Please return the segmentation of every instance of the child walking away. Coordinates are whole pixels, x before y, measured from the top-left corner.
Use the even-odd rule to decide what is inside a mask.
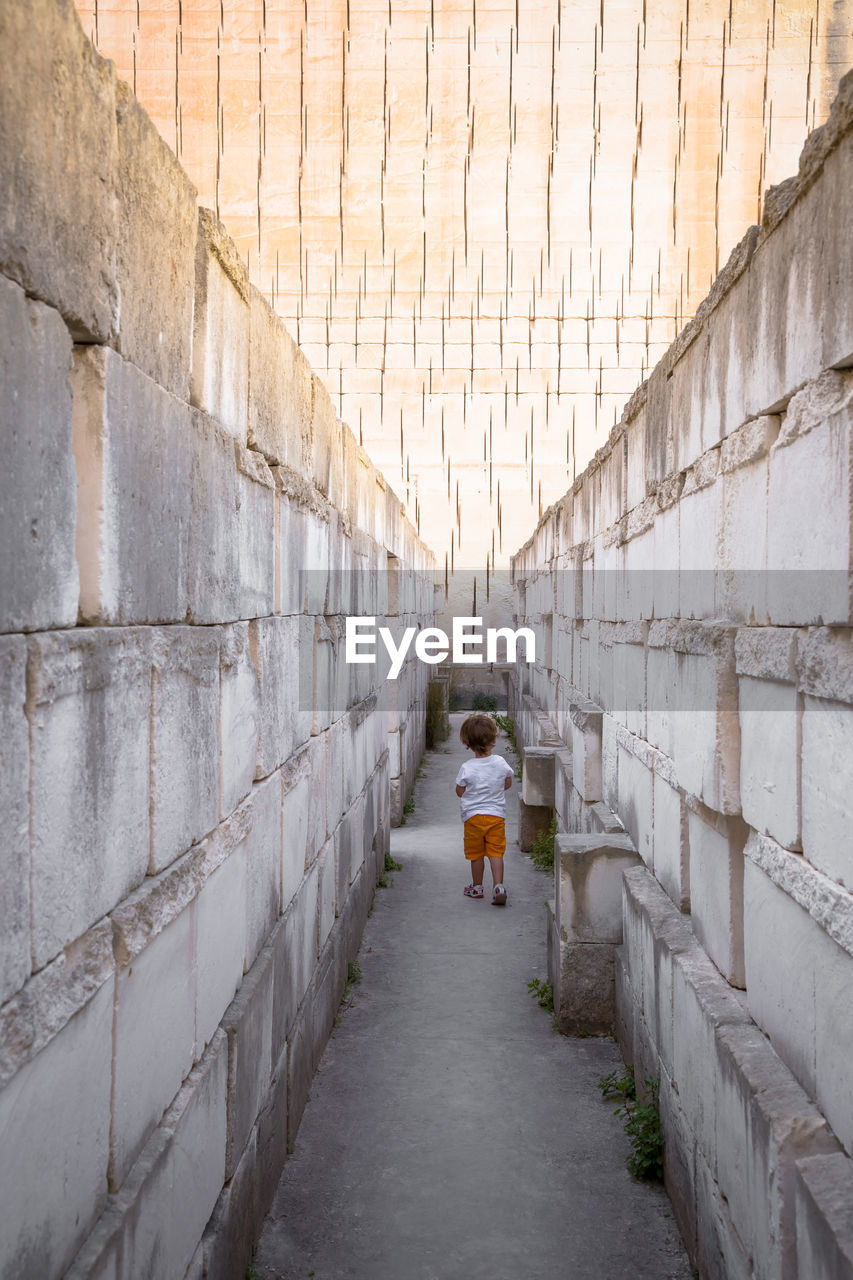
[[[461,815],[464,826],[464,853],[471,865],[472,883],[464,887],[464,895],[481,900],[484,895],[483,883],[486,856],[489,860],[494,885],[492,903],[499,906],[506,905],[507,893],[503,881],[503,857],[506,846],[505,828],[506,790],[511,786],[513,770],[502,756],[491,754],[497,738],[497,726],[491,717],[483,713],[475,713],[466,718],[460,729],[460,738],[463,744],[474,752],[474,759],[466,761],[459,770],[456,781],[456,793],[461,799]]]

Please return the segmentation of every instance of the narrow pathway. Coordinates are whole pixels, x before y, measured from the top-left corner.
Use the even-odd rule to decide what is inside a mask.
[[[403,865],[388,889],[378,889],[359,957],[363,975],[331,1036],[259,1247],[255,1265],[261,1280],[660,1280],[688,1280],[691,1274],[664,1191],[634,1182],[625,1171],[627,1143],[612,1105],[602,1101],[595,1082],[622,1062],[615,1044],[604,1039],[570,1040],[552,1032],[548,1016],[527,993],[530,978],[545,977],[544,902],[551,885],[516,845],[516,785],[510,793],[506,870],[509,904],[503,909],[462,896],[466,875],[454,778],[466,753],[458,740],[459,713],[445,749],[427,754],[415,791],[415,810],[392,838],[393,856]],[[502,736],[497,749],[514,761]]]

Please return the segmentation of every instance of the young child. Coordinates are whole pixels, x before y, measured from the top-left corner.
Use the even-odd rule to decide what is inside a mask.
[[[482,899],[484,895],[483,884],[486,856],[489,860],[494,885],[492,903],[501,906],[506,905],[507,893],[503,881],[503,856],[506,846],[504,815],[506,808],[505,792],[511,786],[513,770],[504,758],[491,752],[498,735],[495,720],[483,713],[474,713],[466,718],[460,729],[460,738],[464,745],[473,751],[476,757],[462,764],[456,779],[456,793],[461,799],[461,815],[464,825],[464,854],[471,864],[472,882],[462,890],[467,897]]]

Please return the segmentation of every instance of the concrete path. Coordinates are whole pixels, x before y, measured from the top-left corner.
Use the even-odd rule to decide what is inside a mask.
[[[328,1045],[254,1262],[261,1280],[658,1280],[687,1280],[691,1274],[664,1191],[634,1182],[625,1171],[627,1144],[620,1123],[595,1086],[598,1078],[622,1063],[614,1042],[594,1039],[570,1040],[552,1032],[549,1017],[527,993],[528,981],[545,976],[544,901],[551,885],[515,844],[515,783],[508,808],[507,908],[462,896],[467,881],[454,776],[467,754],[458,741],[459,714],[445,750],[427,754],[415,791],[415,811],[392,837],[393,856],[403,865],[388,889],[378,889],[359,957],[362,973]],[[504,737],[496,748],[514,762]]]

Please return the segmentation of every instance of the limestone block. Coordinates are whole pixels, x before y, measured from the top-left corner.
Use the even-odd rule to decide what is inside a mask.
[[[839,1150],[821,1114],[771,1048],[766,1039],[755,1026],[725,1026],[717,1034],[716,1095],[716,1177],[727,1200],[735,1233],[747,1244],[753,1260],[753,1274],[770,1277],[792,1277],[796,1276],[795,1247],[794,1164],[798,1157]]]
[[[524,764],[521,794],[524,801],[528,806],[544,806],[553,808],[555,803],[555,785],[554,781],[555,759],[553,748],[528,748],[524,753]]]
[[[261,716],[259,691],[256,669],[253,663],[249,639],[249,623],[239,622],[222,628],[220,650],[220,814],[223,818],[232,812],[251,789],[257,763]]]
[[[318,942],[321,952],[332,931],[336,916],[336,878],[334,837],[330,837],[319,853],[317,858],[318,876],[318,927],[319,931]]]
[[[253,1246],[257,1239],[261,1224],[259,1204],[257,1132],[253,1130],[249,1142],[233,1175],[223,1188],[204,1233],[202,1244],[204,1259],[205,1280],[231,1280],[231,1277],[244,1276],[251,1261]]]
[[[849,782],[851,757],[851,733],[853,729],[853,708],[848,704],[806,696],[802,720],[802,792],[803,852],[812,864],[847,888],[853,890],[853,846],[851,842],[850,825],[853,812]],[[788,844],[777,836],[780,843]]]
[[[657,770],[653,776],[653,851],[652,862],[655,876],[677,908],[686,912],[690,910],[689,850],[687,812],[681,794]]]
[[[668,629],[666,623],[652,625],[649,631],[649,646],[647,652],[647,738],[650,743],[670,758],[674,757],[676,720],[673,713],[678,709],[679,661],[678,655],[668,642]]]
[[[306,1001],[302,1006],[295,1020],[287,1039],[288,1142],[289,1146],[294,1142],[309,1094],[310,1087],[314,1072],[312,1046],[310,1001]]]
[[[75,557],[76,477],[72,452],[71,403],[68,376],[72,349],[68,332],[55,310],[28,299],[18,286],[0,276],[0,381],[5,389],[0,406],[0,431],[7,445],[0,508],[0,626],[1,631],[31,630],[76,624],[79,582]],[[6,7],[0,23],[18,8],[17,4]],[[0,131],[0,152],[4,144]]]
[[[696,1160],[693,1138],[688,1117],[683,1112],[678,1094],[665,1071],[661,1071],[659,1079],[659,1106],[662,1128],[665,1138],[663,1157],[664,1167],[664,1183],[675,1213],[680,1235],[689,1256],[696,1257],[697,1247]],[[626,982],[617,949],[617,1039],[620,1045],[633,1045],[633,1024],[630,1019],[636,1015],[629,986],[625,986],[624,1004],[620,1004],[620,990]]]
[[[280,777],[276,774],[253,787],[251,798],[251,828],[246,841],[247,886],[246,951],[244,966],[246,970],[250,968],[278,918],[281,901],[282,831],[282,790]]]
[[[341,1002],[346,980],[346,960],[343,952],[341,930],[337,928],[328,941],[321,954],[312,984],[310,1003],[313,1071],[318,1069],[334,1023],[334,1019]]]
[[[744,848],[747,832],[741,820],[716,818],[709,810],[702,813],[690,811],[688,815],[689,871],[691,918],[697,937],[715,964],[733,986],[742,988],[745,984],[743,947],[744,929]]]
[[[259,695],[259,741],[255,777],[267,777],[292,755],[293,751],[309,738],[310,728],[306,714],[297,711],[299,667],[293,660],[297,649],[299,630],[297,618],[272,616],[251,622],[249,627],[250,649],[255,670]]]
[[[151,872],[156,874],[215,827],[218,819],[219,754],[219,639],[217,631],[206,628],[176,627],[154,633],[153,648],[151,783]]]
[[[351,887],[364,862],[364,829],[365,801],[363,795],[359,795],[339,824],[334,834],[334,846],[336,869],[336,915],[342,915]]]
[[[849,572],[851,561],[851,520],[850,489],[853,472],[853,407],[849,400],[851,375],[833,374],[839,381],[826,388],[820,379],[792,399],[779,438],[770,453],[768,524],[768,606],[772,621],[777,624],[846,624],[850,618]],[[821,420],[813,425],[811,415],[819,415]]]
[[[683,493],[679,505],[679,616],[684,619],[716,618],[715,578],[723,512],[723,481],[717,480],[706,487]]]
[[[679,616],[679,520],[680,504],[676,503],[659,511],[653,527],[653,552],[652,599],[653,616],[658,619],[673,618]]]
[[[697,1155],[695,1162],[696,1244],[696,1259],[701,1269],[699,1273],[710,1280],[749,1280],[755,1274],[738,1235],[733,1225],[730,1205],[717,1184],[713,1174],[706,1161]]]
[[[286,1049],[275,1066],[269,1091],[258,1120],[257,1141],[259,1214],[264,1215],[268,1211],[283,1171],[287,1155],[287,1058]],[[260,1230],[260,1221],[250,1243],[255,1244]]]
[[[196,953],[197,983],[196,1040],[199,1049],[210,1042],[243,977],[246,948],[247,908],[247,870],[245,840],[211,873],[198,896],[196,907],[196,924],[197,934]]]
[[[312,476],[315,485],[326,498],[340,509],[348,513],[353,524],[358,525],[358,510],[352,483],[347,484],[344,479],[342,448],[342,436],[333,404],[325,387],[314,374],[313,381],[312,443]],[[358,464],[354,452],[351,459]],[[347,433],[352,444],[352,433]]]
[[[801,702],[795,685],[776,681],[762,680],[740,675],[739,680],[739,713],[741,738],[740,780],[741,802],[744,819],[759,832],[768,834],[788,848],[800,848],[800,798],[799,749],[801,729]]]
[[[307,853],[309,862],[313,861],[328,836],[327,818],[328,763],[327,740],[328,732],[311,738],[308,748],[309,755],[308,760],[310,783],[310,796]]]
[[[77,340],[108,341],[116,329],[118,308],[115,268],[117,230],[114,183],[117,156],[115,113],[116,84],[114,64],[99,56],[83,32],[72,5],[13,0],[0,13],[0,46],[15,51],[0,87],[0,168],[5,176],[7,197],[0,213],[0,271],[18,282],[28,293],[57,307]]]
[[[764,624],[768,621],[767,600],[767,543],[769,464],[766,456],[725,474],[723,481],[723,507],[718,556],[717,591],[718,617],[755,624]],[[778,423],[778,419],[765,417],[759,423]]]
[[[250,285],[249,402],[248,417],[249,445],[263,454],[271,464],[289,466],[305,479],[311,477],[312,425],[314,386],[310,365],[286,329],[284,324],[257,290]]]
[[[191,392],[192,403],[212,416],[236,439],[245,444],[247,439],[249,371],[249,290],[247,269],[223,225],[210,210],[201,207],[198,211],[198,234],[195,255],[195,295],[194,299]]]
[[[198,1242],[215,1205],[224,1174],[227,1061],[225,1038],[220,1031],[202,1059],[190,1073],[173,1103],[149,1141],[119,1194],[114,1198],[67,1275],[69,1280],[107,1280],[131,1280],[135,1277],[152,1275],[185,1276],[196,1254]]]
[[[560,835],[555,839],[555,864],[559,863],[556,908],[556,922],[561,938],[569,942],[586,943],[596,942],[620,945],[622,941],[622,872],[638,863],[636,848],[628,834]]]
[[[851,1280],[853,1276],[853,1171],[850,1158],[841,1152],[830,1155],[805,1157],[797,1161],[795,1198],[797,1274],[819,1280]]]
[[[560,979],[556,1017],[557,1026],[562,1033],[573,1035],[612,1035],[615,1013],[615,948],[607,943],[580,943],[560,942]]]
[[[602,731],[602,709],[592,702],[580,702],[571,706],[571,744],[573,760],[573,785],[584,801],[590,802],[602,800],[602,764],[601,753]]]
[[[536,837],[547,832],[551,822],[553,814],[550,808],[542,806],[527,806],[519,796],[517,803],[518,819],[518,844],[522,852],[530,852]],[[392,780],[392,803],[394,795]]]
[[[618,795],[618,811],[620,819],[633,842],[633,846],[647,866],[653,867],[654,844],[653,797],[653,772],[645,761],[620,744],[618,751],[619,786]]]
[[[113,1005],[113,984],[107,981],[95,996],[33,1060],[23,1067],[0,1095],[0,1129],[3,1134],[3,1159],[0,1168],[0,1198],[4,1208],[0,1224],[0,1267],[5,1275],[63,1275],[102,1207],[107,1193],[106,1175],[109,1140]]]
[[[240,496],[235,460],[234,443],[207,415],[194,412],[191,436],[191,517],[187,547],[188,567],[188,621],[197,624],[212,624],[231,621],[241,617],[238,511]]]
[[[296,494],[303,496],[301,487],[297,488],[283,467],[275,467],[273,473],[277,487],[277,588],[276,611],[283,614],[302,614],[307,588],[307,579],[317,571],[308,568],[309,562],[306,553],[307,529],[307,514],[305,508],[296,501]]]
[[[298,891],[276,927],[271,943],[275,958],[272,1053],[275,1060],[284,1050],[286,1041],[290,1039],[296,1016],[307,990],[317,961],[318,951],[318,895],[319,875],[316,862],[306,873]]]
[[[0,642],[0,794],[0,809],[3,813],[5,833],[0,854],[0,1006],[24,983],[30,972],[29,735],[28,726],[24,711],[26,696],[26,641],[21,637],[1,637]]]
[[[116,275],[120,293],[120,326],[116,345],[121,355],[181,401],[189,400],[198,193],[126,83],[116,81],[118,236],[116,246]]]
[[[679,679],[672,709],[673,739],[673,757],[679,786],[719,812],[734,813],[739,812],[740,729],[737,711],[737,681],[734,668],[733,642],[724,638],[708,652],[680,652],[678,658]]]
[[[245,449],[236,441],[234,447],[237,469],[237,535],[239,606],[240,617],[247,618],[265,616],[273,612],[275,599],[275,485],[270,469],[261,455]]]
[[[132,962],[118,973],[116,991],[115,1038],[111,1144],[109,1174],[111,1192],[121,1187],[134,1161],[186,1077],[194,1060],[195,1034],[196,979],[193,908],[183,911],[172,924],[158,934]],[[157,1027],[156,1039],[152,1042],[151,1027]]]
[[[87,623],[183,622],[187,612],[187,549],[190,523],[191,427],[188,408],[107,347],[75,347],[73,373],[73,442],[80,487],[77,551],[80,568],[80,617]]]
[[[225,1160],[225,1180],[232,1177],[242,1156],[269,1089],[272,1069],[272,1036],[274,959],[272,949],[265,948],[245,978],[222,1023],[222,1028],[228,1039],[227,1142]]]
[[[817,1104],[847,1151],[853,1150],[853,1116],[849,1105],[853,1087],[853,1031],[848,1014],[850,986],[853,981],[853,956],[849,950],[844,950],[817,928],[816,923],[809,918],[814,936],[811,946],[811,962],[814,970],[816,1098]],[[799,1008],[797,1014],[807,1027],[811,1018]]]
[[[33,965],[39,968],[136,887],[144,877],[149,861],[149,777],[150,649],[147,635],[137,629],[88,629],[41,635],[30,640],[31,760],[31,822]]]
[[[282,821],[282,909],[285,910],[299,887],[306,867],[308,847],[309,812],[311,783],[307,772],[302,767],[300,773],[292,778],[286,770],[283,780]],[[300,755],[300,761],[307,765],[307,754],[303,751]]]

